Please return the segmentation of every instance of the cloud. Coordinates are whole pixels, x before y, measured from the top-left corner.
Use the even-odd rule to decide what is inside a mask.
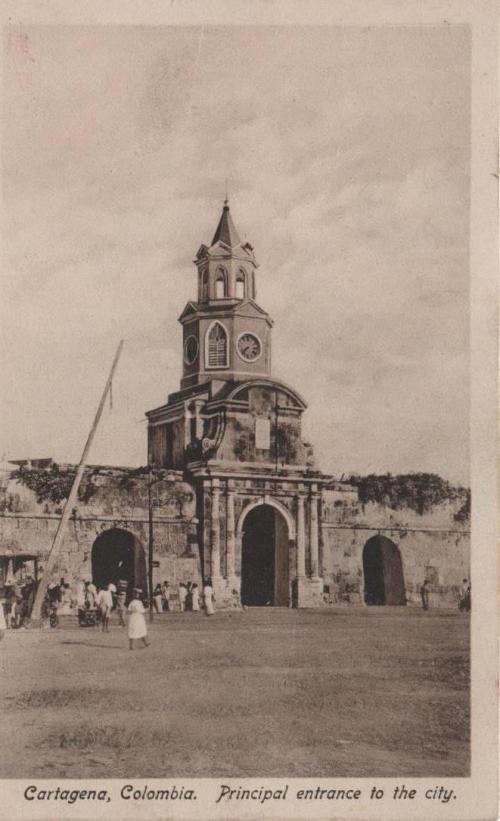
[[[4,370],[3,448],[11,456],[45,454],[68,460],[78,458],[118,338],[127,339],[116,387],[113,415],[105,417],[92,460],[141,464],[145,457],[145,426],[137,420],[177,389],[181,370],[181,332],[176,320],[185,302],[197,293],[193,258],[200,243],[211,240],[228,179],[232,211],[240,233],[253,243],[260,264],[257,283],[258,302],[274,317],[273,359],[275,370],[309,399],[305,431],[317,444],[325,470],[431,470],[468,481],[468,274],[469,48],[466,29],[225,28],[42,27],[29,29],[29,56],[7,48],[4,79],[7,116],[3,152],[5,233],[3,348],[9,351]]]

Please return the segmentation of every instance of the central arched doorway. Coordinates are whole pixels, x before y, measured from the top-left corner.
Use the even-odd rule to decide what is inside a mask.
[[[95,541],[92,548],[92,581],[99,588],[104,588],[111,582],[115,584],[122,579],[128,582],[129,597],[134,587],[141,588],[147,597],[148,592],[146,562],[143,548],[136,536],[128,531],[118,528],[113,528],[100,534]]]
[[[288,606],[290,594],[289,587],[289,553],[288,549],[289,531],[287,521],[276,507],[266,504],[260,504],[249,510],[244,519],[242,534],[241,604],[248,606]]]
[[[364,590],[365,604],[370,605],[406,605],[405,588],[401,555],[397,546],[389,538],[382,536],[374,536],[366,542],[363,552],[363,565],[365,586]]]

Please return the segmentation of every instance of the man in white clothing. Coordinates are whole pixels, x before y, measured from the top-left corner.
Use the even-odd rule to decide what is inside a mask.
[[[186,604],[187,592],[188,592],[185,584],[180,582],[179,587],[179,597],[180,611],[184,613]]]
[[[102,628],[103,632],[109,632],[109,622],[111,610],[113,606],[113,600],[111,588],[111,584],[107,586],[109,588],[100,590],[97,596],[97,604],[101,612]]]

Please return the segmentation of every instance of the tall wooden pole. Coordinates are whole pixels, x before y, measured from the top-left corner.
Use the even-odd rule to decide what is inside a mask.
[[[151,491],[153,482],[151,476],[151,466],[149,466],[148,477],[148,525],[148,575],[149,597],[149,621],[153,623],[153,554],[154,545],[153,524],[153,514],[152,495]]]
[[[58,557],[68,522],[77,499],[78,491],[84,472],[88,456],[102,413],[123,346],[123,339],[118,346],[94,421],[81,456],[76,475],[54,538],[52,546],[46,561],[43,576],[39,583],[32,611],[32,620],[35,624],[40,621],[43,602],[46,594],[48,585]]]

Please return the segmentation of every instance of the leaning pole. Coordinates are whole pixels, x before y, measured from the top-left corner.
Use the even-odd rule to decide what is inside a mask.
[[[102,413],[123,346],[123,339],[118,346],[105,387],[96,414],[94,421],[86,442],[70,492],[68,497],[49,553],[45,563],[44,572],[38,586],[31,617],[33,624],[40,624],[42,607],[50,579],[58,557],[67,525],[77,499],[78,490],[83,476],[88,456]]]

